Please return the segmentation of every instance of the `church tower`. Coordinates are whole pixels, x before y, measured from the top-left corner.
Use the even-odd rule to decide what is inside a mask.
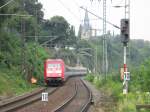
[[[82,31],[81,29],[82,33],[81,31],[81,39],[85,39],[87,40],[92,36],[92,32],[91,28],[92,30],[90,23],[88,15],[88,12],[86,8],[84,20],[83,23],[83,25],[81,27]]]

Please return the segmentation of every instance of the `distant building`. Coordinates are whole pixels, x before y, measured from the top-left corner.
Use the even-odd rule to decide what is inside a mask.
[[[82,39],[86,39],[87,40],[91,38],[92,34],[92,29],[91,31],[92,28],[90,24],[89,17],[88,16],[88,12],[86,9],[85,13],[84,22],[83,20],[83,25],[80,25],[79,30],[81,38]]]

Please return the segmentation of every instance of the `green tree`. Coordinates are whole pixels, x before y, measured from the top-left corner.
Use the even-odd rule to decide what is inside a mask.
[[[76,42],[75,30],[73,26],[70,26],[68,22],[61,16],[55,16],[53,17],[49,20],[45,20],[43,27],[46,33],[47,34],[51,36],[51,37],[46,39],[46,37],[44,40],[48,40],[52,39],[53,40],[52,43],[49,43],[60,48],[61,47],[65,48],[63,47],[68,46],[73,46]],[[40,40],[42,41],[44,39]]]

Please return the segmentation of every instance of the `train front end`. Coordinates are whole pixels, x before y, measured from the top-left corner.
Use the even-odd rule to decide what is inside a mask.
[[[64,61],[60,59],[48,59],[45,61],[44,68],[44,79],[47,85],[60,84],[64,82],[64,76],[65,68]]]

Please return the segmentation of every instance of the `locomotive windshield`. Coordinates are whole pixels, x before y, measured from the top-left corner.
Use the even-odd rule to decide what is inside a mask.
[[[61,68],[61,64],[48,64],[48,68]]]

